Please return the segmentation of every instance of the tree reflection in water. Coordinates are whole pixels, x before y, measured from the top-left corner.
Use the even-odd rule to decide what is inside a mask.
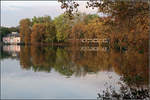
[[[74,76],[79,77],[89,74],[97,73],[101,71],[105,71],[109,72],[113,71],[118,74],[121,78],[120,79],[123,83],[119,83],[121,87],[119,92],[112,88],[114,86],[108,86],[107,90],[103,90],[105,91],[101,94],[98,94],[99,98],[110,98],[115,97],[113,98],[134,99],[138,99],[149,98],[149,90],[148,86],[149,82],[149,78],[148,57],[148,52],[139,53],[138,51],[134,50],[130,50],[130,49],[124,52],[119,52],[113,49],[108,50],[110,51],[105,51],[100,46],[97,52],[96,50],[91,51],[87,49],[88,50],[82,50],[81,47],[52,47],[30,46],[21,46],[20,53],[18,54],[17,59],[19,58],[22,69],[31,70],[38,72],[44,71],[45,72],[49,72],[53,69],[57,72],[68,77]]]
[[[99,51],[80,50],[80,47],[74,49],[74,47],[63,48],[57,47],[52,48],[48,47],[39,47],[31,46],[31,54],[30,58],[24,58],[27,59],[31,59],[32,65],[31,67],[36,71],[43,71],[50,72],[52,68],[59,73],[68,77],[75,75],[76,77],[85,76],[86,74],[97,73],[100,71],[114,71],[119,75],[121,76],[120,80],[125,84],[120,83],[120,92],[118,92],[114,89],[112,87],[114,86],[109,86],[109,88],[101,94],[99,94],[99,97],[106,98],[113,98],[111,97],[118,99],[122,98],[123,99],[138,99],[149,98],[149,93],[148,82],[149,84],[148,75],[149,75],[148,68],[148,52],[139,53],[138,51],[126,50],[128,51],[123,52],[119,52],[113,49],[108,52],[104,51],[100,47]],[[23,49],[23,51],[28,51],[28,49],[26,48],[22,48],[21,53],[20,51],[21,54]],[[29,66],[22,65],[23,68],[28,69]],[[28,61],[23,61],[24,63],[29,64]],[[23,56],[26,57],[28,56]]]

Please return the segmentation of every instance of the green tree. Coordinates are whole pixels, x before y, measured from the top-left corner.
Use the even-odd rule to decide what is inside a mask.
[[[89,15],[85,15],[83,19],[84,23],[86,24],[90,23],[88,22],[94,19],[98,18],[100,17],[96,14],[87,14]]]
[[[35,15],[32,19],[32,25],[39,23],[48,23],[52,21],[50,16],[37,17]]]
[[[46,28],[45,32],[46,30],[45,38],[46,36],[45,41],[45,42],[50,43],[48,42],[53,42],[56,38],[56,31],[55,24],[52,22],[48,22],[48,24],[47,22],[45,26]]]
[[[71,31],[71,22],[67,17],[66,18],[64,14],[63,14],[59,16],[54,19],[54,21],[56,28],[56,35],[57,41],[67,41],[68,38]]]
[[[0,39],[2,42],[2,38],[6,36],[6,35],[10,33],[10,32],[9,28],[5,27],[0,27]]]

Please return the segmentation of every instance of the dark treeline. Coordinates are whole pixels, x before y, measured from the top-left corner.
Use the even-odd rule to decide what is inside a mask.
[[[0,27],[0,41],[2,41],[2,38],[6,36],[12,32],[19,32],[19,26],[15,27]]]

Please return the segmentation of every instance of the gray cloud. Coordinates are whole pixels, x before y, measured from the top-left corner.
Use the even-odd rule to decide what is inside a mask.
[[[61,4],[56,1],[2,1],[1,4],[1,25],[4,26],[9,26],[7,27],[15,26],[19,25],[19,20],[23,19],[24,18],[32,18],[34,16],[40,16],[49,15],[53,18],[59,15],[65,11],[60,8],[60,6]],[[93,12],[91,13],[96,13],[97,9],[91,10],[93,9],[85,9],[86,2],[84,1],[79,1],[80,6],[79,9],[80,12],[90,13]]]

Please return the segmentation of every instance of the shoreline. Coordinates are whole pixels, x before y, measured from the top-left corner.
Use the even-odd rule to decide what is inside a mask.
[[[12,44],[8,43],[10,44],[2,43],[1,42],[2,47],[4,45],[14,45],[27,46],[89,46],[93,47],[91,46],[97,47],[102,45],[103,44],[91,43],[92,44],[86,43],[73,43],[75,44],[71,43],[52,43],[54,44],[50,43],[42,43],[28,44],[21,43],[17,44]]]

